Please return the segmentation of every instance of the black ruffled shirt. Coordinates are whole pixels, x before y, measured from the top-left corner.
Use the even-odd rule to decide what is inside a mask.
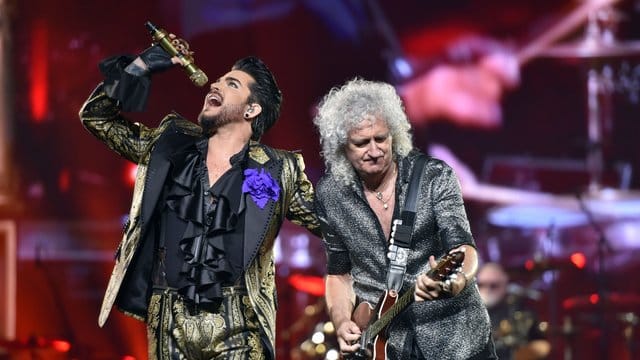
[[[153,284],[173,287],[189,301],[195,305],[217,307],[222,297],[222,287],[239,283],[243,272],[244,198],[242,193],[243,173],[248,154],[248,144],[237,154],[230,159],[232,167],[211,186],[209,182],[206,161],[208,138],[199,138],[188,146],[179,150],[170,157],[171,173],[165,184],[159,207],[159,220],[154,230],[157,234],[160,252],[163,259],[153,273]],[[119,105],[123,111],[141,111],[146,107],[151,78],[130,73],[125,70],[134,59],[135,55],[121,55],[106,59],[98,65],[105,77],[104,90],[108,96],[119,101]]]
[[[207,138],[201,138],[180,152],[173,154],[170,159],[172,166],[169,179],[165,185],[159,224],[159,236],[166,249],[164,269],[168,286],[178,289],[178,292],[195,305],[216,307],[222,297],[222,287],[236,284],[240,281],[243,270],[244,205],[242,193],[243,171],[248,153],[248,145],[241,151],[230,159],[231,168],[210,187],[206,164]]]

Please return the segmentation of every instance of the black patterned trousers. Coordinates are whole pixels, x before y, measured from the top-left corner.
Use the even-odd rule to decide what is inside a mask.
[[[259,360],[266,359],[265,350],[260,335],[260,326],[247,294],[246,290],[233,287],[223,288],[224,299],[216,312],[211,312],[200,309],[195,309],[186,303],[181,296],[171,289],[156,289],[151,298],[148,311],[147,329],[149,360],[209,360],[228,359]]]

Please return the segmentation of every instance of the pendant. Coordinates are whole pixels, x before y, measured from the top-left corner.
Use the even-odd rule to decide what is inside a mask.
[[[385,203],[383,203],[383,207],[385,211],[386,210],[388,209],[388,205],[385,201]]]
[[[378,200],[382,200],[383,196],[381,192],[377,191],[379,192],[376,192],[376,195],[375,195]]]

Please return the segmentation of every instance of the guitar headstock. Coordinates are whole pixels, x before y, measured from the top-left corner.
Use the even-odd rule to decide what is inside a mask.
[[[454,251],[443,256],[438,262],[436,266],[428,271],[427,274],[431,279],[438,281],[443,281],[453,274],[461,267],[464,260],[465,255],[464,251]]]

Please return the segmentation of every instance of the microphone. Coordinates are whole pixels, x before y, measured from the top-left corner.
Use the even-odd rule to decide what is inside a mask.
[[[204,72],[195,65],[193,57],[184,55],[177,50],[172,43],[168,33],[163,29],[159,28],[149,21],[144,24],[152,36],[153,40],[159,44],[163,49],[173,57],[178,57],[182,62],[184,68],[192,82],[197,86],[201,87],[208,82],[208,78]]]

